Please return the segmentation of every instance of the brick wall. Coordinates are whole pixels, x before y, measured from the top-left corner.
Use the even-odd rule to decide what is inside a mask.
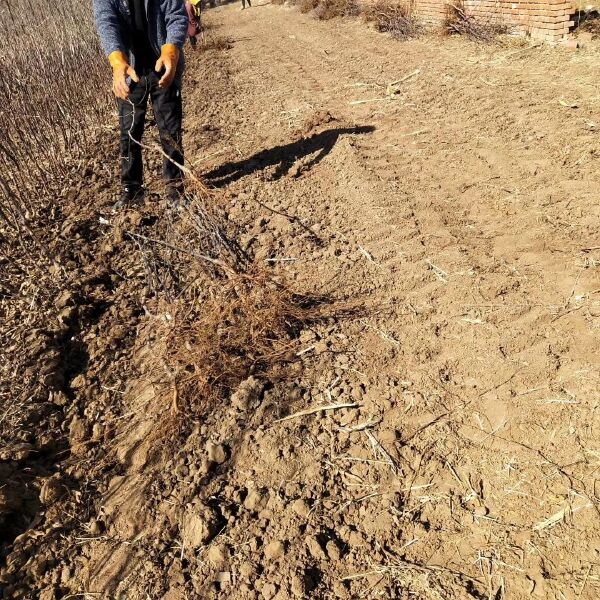
[[[459,4],[466,14],[486,22],[507,24],[511,31],[528,35],[533,39],[555,42],[564,39],[573,25],[572,18],[575,12],[575,4],[570,0],[464,0]],[[458,0],[455,4],[453,0],[413,0],[414,14],[423,21],[432,25],[437,25],[443,23],[450,5],[454,4],[459,5]]]

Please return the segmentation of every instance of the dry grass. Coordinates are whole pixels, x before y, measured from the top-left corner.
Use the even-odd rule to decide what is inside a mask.
[[[346,0],[346,7],[345,16],[356,17],[360,15],[361,11],[361,6],[359,0]]]
[[[165,312],[170,315],[158,338],[164,341],[157,350],[158,363],[167,369],[177,386],[179,417],[211,406],[211,402],[221,400],[249,375],[276,378],[283,366],[298,360],[296,336],[307,323],[359,313],[359,305],[329,302],[326,298],[297,293],[269,270],[254,264],[241,250],[235,241],[236,235],[217,194],[203,188],[201,182],[190,172],[187,189],[195,188],[194,198],[183,214],[173,221],[165,219],[163,227],[152,238],[133,231],[125,232],[137,245],[147,274],[148,286],[157,297],[165,300]]]
[[[197,187],[194,199],[183,215],[168,225],[160,239],[142,240],[132,232],[144,246],[155,293],[168,301],[166,312],[170,315],[159,338],[165,342],[159,359],[176,381],[179,416],[210,407],[211,402],[220,401],[250,375],[273,379],[285,375],[285,366],[299,359],[297,335],[307,324],[334,318],[351,317],[365,311],[361,304],[334,302],[325,297],[304,294],[294,290],[270,270],[255,264],[240,249],[235,240],[237,234],[228,220],[225,208],[220,206],[220,196],[203,188],[192,174],[191,181]]]
[[[447,35],[463,35],[477,42],[488,43],[495,41],[499,35],[505,34],[509,32],[508,27],[493,16],[487,19],[476,18],[467,14],[462,3],[447,5],[446,14],[443,30]]]
[[[184,414],[206,409],[214,401],[220,401],[250,375],[272,380],[285,375],[285,366],[298,360],[298,348],[297,335],[306,324],[354,312],[353,307],[331,304],[320,298],[296,294],[284,283],[273,278],[270,272],[256,267],[245,273],[236,275],[211,287],[208,296],[192,307],[188,301],[173,306],[173,321],[166,326],[166,362],[176,382],[179,410]]]
[[[360,7],[357,0],[321,0],[314,11],[314,16],[320,20],[328,20],[336,17],[353,16],[357,16],[360,12]]]
[[[367,7],[364,13],[366,20],[375,24],[375,28],[380,32],[389,34],[396,39],[404,40],[418,36],[422,31],[422,27],[418,20],[414,17],[410,4],[398,4],[388,0],[378,0],[375,4]]]
[[[294,355],[290,341],[294,331],[308,315],[308,309],[286,288],[274,282],[266,272],[255,272],[236,276],[210,290],[210,295],[190,315],[188,306],[184,305],[179,313],[174,313],[174,326],[170,327],[167,339],[167,362],[174,367],[177,374],[179,397],[185,400],[186,407],[194,409],[194,405],[233,389],[248,375],[265,373],[273,366],[293,359]]]
[[[315,9],[316,9],[319,3],[319,0],[298,0],[297,4],[299,11],[304,14],[310,12]]]
[[[577,32],[584,32],[591,33],[594,35],[600,35],[600,11],[596,8],[585,8],[587,9],[577,11],[574,18],[575,22],[575,27]]]

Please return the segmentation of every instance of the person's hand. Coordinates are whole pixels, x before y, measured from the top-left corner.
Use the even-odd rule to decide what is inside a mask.
[[[164,67],[165,71],[159,82],[159,87],[164,89],[169,87],[172,84],[176,74],[179,57],[179,50],[174,44],[164,44],[161,49],[161,54],[155,65],[155,70],[158,74]]]
[[[128,75],[134,82],[139,82],[139,78],[134,69],[129,65],[124,53],[121,51],[115,51],[108,56],[108,58],[113,70],[113,91],[116,97],[126,101],[130,90],[126,80]]]

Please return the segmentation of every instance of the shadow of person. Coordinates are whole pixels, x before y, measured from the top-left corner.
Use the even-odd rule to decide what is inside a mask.
[[[222,187],[254,172],[273,166],[277,167],[270,180],[276,180],[286,175],[294,163],[299,159],[317,153],[305,166],[303,170],[310,169],[320,162],[332,149],[342,135],[355,135],[371,133],[376,129],[372,126],[355,126],[357,127],[336,128],[330,129],[290,143],[263,150],[244,160],[226,163],[204,175],[205,180],[216,187]]]

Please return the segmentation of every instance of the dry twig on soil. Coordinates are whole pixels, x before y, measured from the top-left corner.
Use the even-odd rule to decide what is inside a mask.
[[[419,21],[415,18],[410,4],[399,4],[386,0],[378,0],[374,5],[370,5],[365,8],[364,15],[366,20],[375,24],[375,28],[380,32],[389,34],[396,39],[405,40],[418,36],[422,31],[422,27]]]
[[[497,18],[493,17],[486,19],[469,15],[461,2],[454,4],[448,4],[446,10],[446,16],[444,22],[444,31],[450,35],[464,35],[478,42],[490,43],[496,40],[499,35],[508,33],[508,27]]]
[[[315,414],[321,412],[325,412],[347,408],[358,408],[360,404],[354,403],[344,403],[324,405],[310,408],[288,415],[282,418],[276,420],[275,423],[279,423],[304,416]]]

